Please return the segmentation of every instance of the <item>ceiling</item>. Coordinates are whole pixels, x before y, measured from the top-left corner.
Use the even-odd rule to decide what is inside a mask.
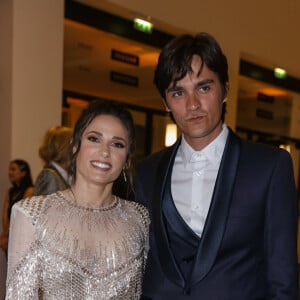
[[[84,94],[116,100],[140,106],[162,110],[163,108],[159,94],[153,84],[153,74],[159,53],[159,49],[143,44],[72,21],[65,19],[64,40],[64,74],[63,81],[64,89]],[[116,50],[120,52],[138,57],[139,61],[139,66],[112,59],[111,56],[112,50]],[[111,72],[116,72],[127,76],[131,76],[138,79],[138,87],[122,83],[112,81],[110,77]]]
[[[82,94],[115,100],[139,106],[160,110],[164,110],[161,99],[153,83],[153,75],[160,49],[156,48],[140,43],[79,23],[65,19],[64,28],[64,72],[63,83],[64,89]],[[238,99],[255,99],[258,92],[276,95],[287,93],[286,91],[270,85],[250,78],[245,76],[239,76],[238,86],[239,86]],[[113,49],[128,54],[133,55],[139,58],[139,66],[112,59],[111,55]],[[111,81],[111,72],[117,72],[126,76],[133,77],[138,80],[138,87],[118,82]]]

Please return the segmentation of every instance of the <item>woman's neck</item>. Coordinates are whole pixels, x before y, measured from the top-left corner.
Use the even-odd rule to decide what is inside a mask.
[[[80,187],[75,184],[71,186],[70,190],[73,197],[74,202],[79,206],[85,207],[88,208],[97,208],[109,206],[115,202],[114,198],[112,194],[112,191],[111,186],[106,186],[102,188],[97,186],[84,186],[86,187],[80,186]]]

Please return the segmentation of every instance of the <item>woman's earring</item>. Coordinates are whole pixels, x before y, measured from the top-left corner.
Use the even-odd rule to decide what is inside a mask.
[[[127,179],[126,174],[124,168],[123,171],[123,177],[125,182],[127,182]]]

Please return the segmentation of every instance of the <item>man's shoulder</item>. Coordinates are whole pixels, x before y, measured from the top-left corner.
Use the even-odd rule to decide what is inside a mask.
[[[247,149],[248,151],[259,152],[266,154],[264,155],[270,154],[274,154],[287,153],[287,151],[282,149],[278,146],[257,141],[253,141],[242,139],[241,138],[241,143],[242,149]]]
[[[46,167],[42,169],[38,175],[36,181],[47,180],[54,180],[59,176],[57,170],[53,168],[47,167]]]
[[[239,151],[240,155],[248,160],[259,161],[263,161],[266,163],[272,161],[277,161],[282,158],[285,161],[291,159],[289,152],[284,149],[280,148],[279,145],[265,143],[261,141],[257,141],[249,140],[242,138],[232,131],[230,131],[228,138],[228,143],[227,148],[230,154],[230,148],[231,150],[232,143],[239,144]]]
[[[249,162],[258,163],[262,165],[276,165],[279,163],[290,164],[291,160],[291,155],[287,150],[283,149],[278,146],[265,143],[240,139],[240,158]]]
[[[174,150],[174,148],[173,147],[169,147],[153,153],[149,155],[143,159],[138,163],[138,168],[141,168],[152,167],[152,168],[164,158],[169,157]]]

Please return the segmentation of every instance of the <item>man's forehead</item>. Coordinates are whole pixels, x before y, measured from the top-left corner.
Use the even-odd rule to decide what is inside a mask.
[[[214,80],[210,77],[212,76],[206,76],[201,78],[201,77],[203,70],[203,66],[196,69],[192,69],[190,70],[185,74],[181,74],[184,76],[174,76],[172,81],[170,82],[169,87],[173,87],[177,86],[179,81],[186,77],[191,77],[191,81],[193,77],[194,81],[196,77],[200,81],[207,81],[211,82]]]

